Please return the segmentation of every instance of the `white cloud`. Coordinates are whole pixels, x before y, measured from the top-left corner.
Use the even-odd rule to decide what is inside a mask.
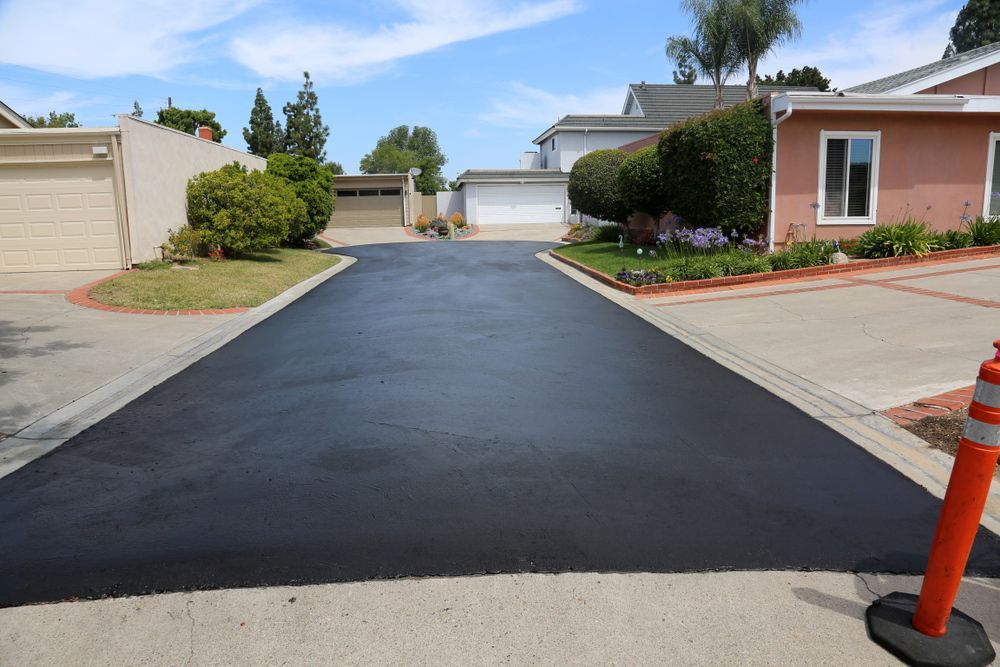
[[[596,89],[579,94],[565,94],[553,93],[517,82],[507,85],[505,97],[492,99],[492,109],[479,115],[479,120],[490,125],[512,128],[533,128],[540,129],[551,125],[560,117],[567,114],[616,114],[621,112],[626,93],[624,85],[611,88]]]
[[[78,121],[80,117],[79,110],[100,104],[102,100],[98,98],[83,97],[74,92],[66,91],[48,91],[43,93],[23,87],[0,84],[0,98],[5,104],[18,113],[24,116],[46,115],[51,111],[64,112],[68,111],[76,113]],[[107,124],[112,124],[110,119]]]
[[[843,89],[926,64],[940,59],[948,40],[948,31],[955,21],[956,10],[945,8],[943,0],[925,0],[921,2],[873,3],[867,13],[846,17],[840,27],[831,26],[826,36],[806,46],[791,45],[781,49],[762,63],[758,69],[761,74],[810,65],[818,67],[836,88]]]
[[[386,69],[395,61],[456,43],[548,22],[579,10],[578,0],[549,0],[535,4],[468,0],[397,0],[405,21],[372,29],[338,23],[307,23],[291,21],[276,25],[272,24],[231,40],[230,51],[236,60],[260,75],[276,79],[297,80],[306,69],[315,77],[346,82],[361,80]]]
[[[209,39],[202,33],[242,14],[262,0],[75,0],[13,0],[0,7],[0,63],[17,65],[86,79],[137,74],[160,76],[181,65],[196,62],[203,58],[205,46]]]

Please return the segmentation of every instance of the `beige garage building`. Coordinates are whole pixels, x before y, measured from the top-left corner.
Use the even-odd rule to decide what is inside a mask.
[[[335,177],[336,207],[331,219],[330,227],[378,227],[411,225],[422,211],[422,198],[420,193],[415,191],[414,178],[408,174],[367,174],[363,175],[341,175]]]
[[[157,257],[169,231],[186,223],[186,184],[191,177],[236,161],[252,168],[263,169],[267,161],[230,148],[130,116],[119,116],[119,127],[95,128],[35,129],[6,105],[0,104],[0,273],[125,268]]]

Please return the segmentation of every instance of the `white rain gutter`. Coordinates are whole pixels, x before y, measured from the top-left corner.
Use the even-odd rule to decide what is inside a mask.
[[[793,109],[791,101],[786,95],[787,105],[785,112],[780,118],[776,116],[775,103],[777,97],[772,97],[770,101],[770,119],[772,127],[772,169],[769,198],[769,209],[768,234],[769,252],[773,252],[775,247],[774,239],[776,216],[776,195],[778,140],[778,126],[792,115]]]

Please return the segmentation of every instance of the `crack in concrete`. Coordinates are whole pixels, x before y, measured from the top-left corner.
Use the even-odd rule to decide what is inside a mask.
[[[191,612],[191,608],[192,600],[187,600],[185,606],[185,612],[190,621],[189,648],[189,655],[185,664],[190,665],[193,661],[195,649],[195,642],[194,638],[195,628],[195,620]]]
[[[868,600],[870,602],[881,597],[881,595],[874,591],[869,584],[865,578],[859,572],[855,572],[854,575],[864,586],[867,591],[873,596],[872,600]]]

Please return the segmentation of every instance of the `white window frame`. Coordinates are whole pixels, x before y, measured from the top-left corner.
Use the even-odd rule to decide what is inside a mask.
[[[993,173],[995,158],[995,150],[996,142],[1000,140],[1000,132],[991,132],[989,135],[989,140],[987,162],[985,179],[983,180],[984,188],[983,208],[982,213],[983,217],[988,219],[990,214],[989,212],[992,194],[992,189]]]
[[[820,130],[819,168],[818,191],[816,215],[816,225],[820,226],[839,225],[875,225],[877,220],[880,145],[881,131],[834,131]],[[824,215],[825,199],[826,161],[827,144],[828,139],[873,139],[872,170],[869,215],[865,217],[849,216],[828,217]]]

